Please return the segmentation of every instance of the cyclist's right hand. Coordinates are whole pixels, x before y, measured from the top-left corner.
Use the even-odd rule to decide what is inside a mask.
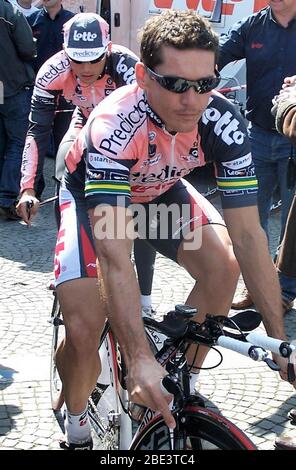
[[[166,425],[170,428],[174,428],[176,424],[171,412],[169,408],[169,404],[173,397],[171,394],[164,394],[161,385],[163,377],[167,375],[167,372],[157,363],[153,357],[143,357],[131,363],[128,368],[128,376],[127,381],[130,399],[133,402],[148,407],[153,410],[161,413],[165,421]]]
[[[35,193],[33,189],[28,189],[23,192],[16,207],[17,212],[22,219],[23,219],[26,224],[30,225],[32,217],[35,216],[38,210],[39,206],[39,200],[35,197]]]

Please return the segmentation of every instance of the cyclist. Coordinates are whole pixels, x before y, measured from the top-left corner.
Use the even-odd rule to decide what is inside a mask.
[[[39,202],[35,196],[40,175],[43,167],[48,141],[59,99],[62,95],[68,101],[77,106],[73,114],[73,118],[69,129],[60,145],[56,160],[56,178],[60,180],[64,170],[64,157],[72,142],[79,133],[86,121],[92,109],[102,100],[117,88],[135,82],[134,67],[138,59],[136,55],[126,48],[118,45],[113,45],[109,39],[109,27],[105,20],[95,13],[82,13],[74,16],[64,26],[64,50],[56,54],[46,61],[37,75],[34,89],[30,119],[30,123],[23,155],[21,189],[21,194],[18,206],[18,212],[26,223],[30,224],[30,217],[37,213]],[[140,261],[145,260],[149,257],[149,248],[144,249],[142,244]],[[95,263],[90,263],[87,268],[88,275],[96,275]],[[67,422],[72,421],[75,434],[75,417],[69,416],[66,423],[67,430],[72,425]],[[82,372],[81,377],[88,391],[89,379],[84,377]],[[27,202],[33,203],[30,216],[27,212]],[[94,306],[97,302],[97,294],[94,288],[94,294],[89,298],[95,298]],[[66,396],[67,407],[72,410],[72,404]],[[75,442],[76,435],[72,436],[70,428],[69,437]],[[64,375],[71,374],[70,365]],[[59,226],[59,211],[56,211],[57,222]],[[83,440],[79,432],[76,440]],[[83,430],[84,426],[80,426],[78,430]],[[85,295],[89,296],[86,290]]]
[[[81,13],[76,15],[64,24],[64,49],[47,60],[40,69],[36,78],[32,101],[29,127],[23,154],[22,165],[21,196],[18,207],[18,211],[26,223],[30,223],[26,210],[26,202],[29,200],[34,202],[31,212],[32,216],[37,213],[39,202],[35,196],[38,183],[42,170],[50,133],[60,97],[64,97],[68,101],[76,106],[71,124],[60,146],[56,160],[56,178],[60,180],[64,170],[64,157],[72,142],[81,130],[93,108],[110,93],[120,86],[134,82],[134,66],[138,59],[133,52],[122,46],[112,44],[109,39],[109,25],[103,18],[96,14],[90,13]],[[90,35],[96,37],[89,40]]]
[[[154,248],[183,266],[197,281],[186,302],[198,308],[197,320],[202,320],[207,312],[228,313],[236,286],[239,270],[232,245],[248,286],[263,316],[267,332],[277,338],[285,338],[281,309],[280,289],[274,266],[268,252],[267,239],[260,225],[256,203],[256,179],[245,126],[242,118],[228,100],[213,91],[219,80],[215,68],[219,41],[208,21],[191,11],[167,10],[145,23],[141,43],[141,61],[135,65],[137,83],[119,89],[96,107],[66,157],[66,170],[60,191],[61,225],[56,249],[55,264],[57,290],[65,317],[67,333],[63,349],[57,356],[59,370],[63,372],[71,351],[75,351],[76,380],[65,384],[65,395],[76,397],[73,407],[78,413],[85,409],[88,394],[99,370],[97,343],[104,321],[99,315],[92,291],[94,270],[88,272],[88,266],[95,265],[97,255],[108,302],[108,317],[118,339],[127,364],[129,393],[132,400],[162,412],[167,424],[173,428],[173,421],[159,386],[159,380],[165,373],[155,361],[148,346],[140,316],[140,295],[130,258],[134,216],[138,228]],[[204,165],[207,160],[215,162],[225,221],[211,204],[181,178],[195,168]],[[89,370],[89,380],[82,389],[80,385],[80,372]],[[286,378],[286,361],[278,357],[282,377]],[[200,365],[206,351],[200,351],[195,364]],[[83,256],[81,247],[90,247],[88,257]]]

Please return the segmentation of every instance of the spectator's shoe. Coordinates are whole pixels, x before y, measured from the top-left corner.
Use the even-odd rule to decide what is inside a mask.
[[[0,206],[0,216],[5,218],[8,220],[14,220],[14,221],[23,219],[17,214],[16,208],[14,204],[10,205],[12,206],[6,207]]]
[[[15,205],[11,205],[7,210],[6,217],[9,220],[22,220],[22,219],[18,214],[16,210],[16,209]]]
[[[238,310],[242,309],[246,309],[252,307],[254,304],[250,294],[247,290],[246,288],[245,288],[239,300],[233,302],[231,307],[234,309],[238,309]],[[294,303],[294,301],[286,299],[283,296],[282,298],[283,314],[285,314],[289,312],[293,307]]]
[[[156,312],[151,306],[149,307],[142,307],[142,317],[146,317],[153,318],[155,317]]]
[[[66,450],[92,450],[93,448],[93,441],[91,437],[90,440],[80,444],[67,443],[66,441],[60,441],[59,444],[61,449]]]
[[[296,409],[291,409],[288,413],[288,417],[291,421],[291,425],[292,424],[296,425]]]
[[[291,437],[285,436],[287,437],[280,437],[276,438],[274,446],[275,446],[275,450],[296,450],[296,437]]]
[[[246,288],[245,288],[242,293],[238,300],[233,301],[232,305],[230,306],[234,309],[243,309],[250,308],[252,305],[253,307],[253,301],[250,294]]]
[[[5,207],[0,206],[0,217],[6,218],[6,214],[7,208]]]

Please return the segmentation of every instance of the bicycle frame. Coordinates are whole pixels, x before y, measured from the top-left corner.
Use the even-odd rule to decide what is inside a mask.
[[[102,371],[98,379],[97,384],[88,401],[89,415],[94,431],[94,442],[98,436],[101,448],[108,450],[186,450],[190,449],[201,450],[207,449],[207,445],[216,449],[235,450],[254,450],[255,446],[244,433],[226,418],[206,408],[201,397],[190,394],[189,379],[190,367],[187,363],[185,355],[189,343],[211,346],[220,345],[225,348],[236,351],[257,361],[262,359],[272,370],[279,370],[277,365],[268,357],[265,348],[290,359],[295,347],[285,342],[251,332],[259,325],[261,318],[257,312],[242,312],[229,320],[225,317],[208,315],[204,323],[199,324],[189,320],[197,311],[187,306],[176,306],[175,311],[169,312],[161,323],[149,318],[144,318],[144,325],[147,337],[156,359],[168,372],[173,383],[169,384],[168,391],[174,395],[172,411],[177,424],[175,431],[168,429],[161,415],[148,408],[142,408],[142,413],[137,421],[133,420],[130,411],[126,381],[126,368],[116,339],[112,333],[108,322],[106,322],[99,345],[99,352],[102,364]],[[55,300],[51,322],[56,329],[63,324],[60,309]],[[250,313],[258,315],[250,323]],[[231,328],[240,334],[231,333]]]
[[[136,432],[132,432],[135,427],[135,421],[130,417],[128,395],[125,378],[126,374],[126,368],[117,342],[107,320],[102,334],[99,347],[99,354],[101,359],[102,371],[98,379],[96,387],[89,400],[89,414],[93,429],[103,442],[106,437],[106,430],[113,428],[115,431],[110,439],[109,444],[121,450],[127,450],[131,447],[132,442],[155,417],[155,412],[149,409],[146,410],[142,419],[137,425]],[[149,331],[147,335],[152,347],[157,351],[161,344],[163,335],[155,332]],[[159,352],[164,351],[164,355],[169,347],[165,346]],[[104,409],[104,404],[109,406],[108,410]],[[167,355],[168,360],[172,355]],[[103,403],[99,402],[103,399]]]
[[[201,423],[201,427],[206,426],[209,421],[210,427],[214,425],[219,428],[224,436],[229,432],[244,449],[255,450],[254,446],[247,436],[232,423],[222,416],[218,415],[204,406],[203,400],[199,397],[190,396],[189,385],[189,374],[187,364],[184,357],[187,347],[182,337],[174,339],[166,337],[150,324],[150,319],[144,319],[144,326],[151,345],[156,352],[155,357],[171,373],[178,374],[178,382],[182,387],[182,401],[176,394],[174,402],[174,414],[178,424],[175,431],[168,429],[161,415],[148,408],[144,410],[143,415],[139,421],[132,420],[128,412],[127,392],[125,384],[125,367],[116,341],[107,322],[100,343],[100,354],[105,358],[103,368],[110,372],[109,367],[112,367],[113,384],[111,384],[118,399],[117,418],[117,426],[111,415],[111,429],[105,429],[106,434],[111,433],[111,439],[105,441],[109,449],[114,448],[134,450],[139,449],[152,450],[156,449],[175,450],[182,450],[186,445],[187,432],[185,423],[187,422],[186,415],[196,417],[197,423]],[[111,345],[107,362],[104,349],[109,349],[106,345],[110,340]],[[115,428],[117,433],[116,439],[112,443],[112,424]],[[99,378],[99,387],[104,378],[104,369]],[[93,424],[93,411],[90,405],[89,411],[90,417]],[[162,338],[166,338],[163,345]],[[112,366],[109,361],[112,357]],[[99,421],[103,418],[98,415]],[[98,426],[94,429],[98,432]],[[158,348],[154,345],[156,341]],[[112,416],[112,405],[110,411]],[[100,414],[99,407],[97,413]],[[105,431],[101,428],[100,432]],[[118,444],[114,443],[117,439]]]
[[[113,403],[109,402],[110,410],[106,412],[100,405],[100,399],[97,403],[97,411],[95,411],[91,403],[89,405],[89,415],[95,431],[99,434],[107,431],[100,424],[104,419],[116,428],[118,434],[115,439],[118,443],[120,450],[126,450],[132,448],[135,442],[137,442],[149,427],[155,422],[159,421],[159,416],[152,410],[148,408],[143,410],[142,418],[137,422],[131,418],[129,411],[129,406],[127,389],[125,381],[126,370],[119,346],[112,333],[109,323],[106,322],[101,338],[99,349],[102,366],[102,371],[99,377],[96,389],[101,389],[104,384],[108,385],[108,374],[109,376],[109,383],[113,389]],[[181,337],[172,341],[154,329],[149,323],[149,319],[144,318],[144,324],[148,339],[154,351],[156,358],[161,365],[166,366],[171,361],[175,360],[177,354],[179,353],[181,357],[176,359],[176,363],[168,368],[171,372],[174,368],[174,373],[178,372],[186,398],[189,398],[189,374],[184,366],[186,362],[183,358],[186,351],[180,353],[185,343]],[[171,445],[171,450],[174,450],[174,443],[172,438]],[[201,404],[201,400],[197,398],[196,403]],[[102,394],[107,393],[107,389]],[[104,401],[108,402],[108,398]]]
[[[128,415],[128,394],[124,379],[125,373],[125,368],[117,341],[115,340],[108,322],[106,322],[101,338],[99,348],[99,352],[102,366],[102,370],[95,390],[101,394],[97,403],[91,403],[94,391],[89,400],[89,415],[93,426],[98,435],[106,433],[106,428],[111,427],[115,430],[113,445],[119,449],[128,450],[132,437],[132,422]],[[106,410],[100,402],[104,395],[104,403],[108,404],[110,409]],[[106,427],[102,426],[103,422]],[[105,435],[102,436],[104,441]]]

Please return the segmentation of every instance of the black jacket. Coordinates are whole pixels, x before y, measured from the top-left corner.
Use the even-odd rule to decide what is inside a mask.
[[[63,27],[64,23],[74,16],[73,12],[64,9],[62,5],[60,10],[56,15],[54,19],[51,18],[45,8],[42,8],[28,16],[27,15],[27,20],[31,27],[37,46],[37,56],[34,61],[33,64],[34,71],[37,73],[42,65],[51,57],[63,48]]]
[[[25,17],[15,6],[4,0],[0,0],[0,79],[4,93],[4,98],[13,96],[26,86],[33,86],[35,77],[33,70],[30,64],[36,53],[35,43],[33,37],[31,29]]]

